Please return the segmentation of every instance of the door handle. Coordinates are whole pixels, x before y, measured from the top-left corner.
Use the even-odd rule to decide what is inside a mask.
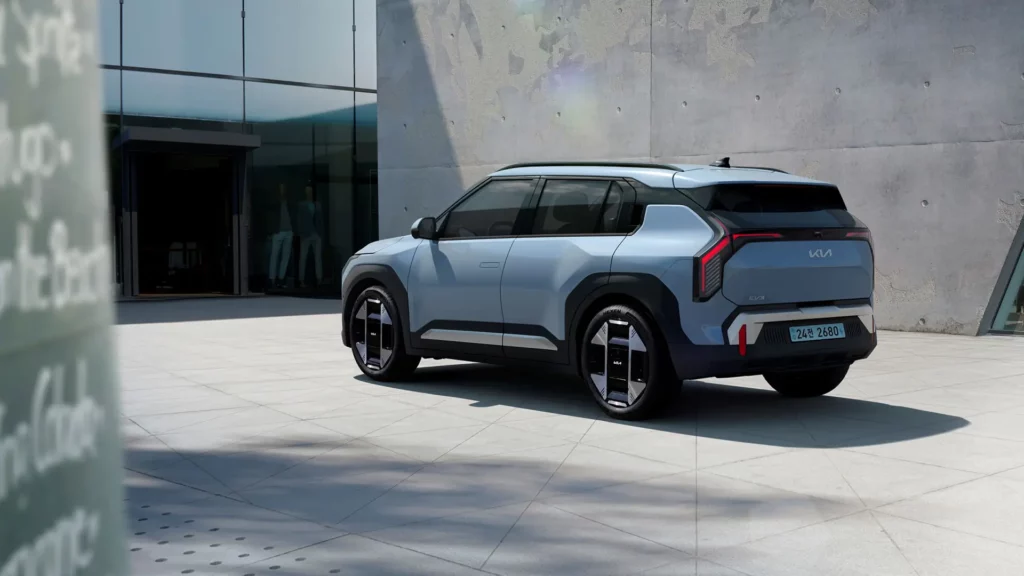
[[[481,262],[480,264],[480,268],[497,268],[501,265],[500,264],[499,262]]]

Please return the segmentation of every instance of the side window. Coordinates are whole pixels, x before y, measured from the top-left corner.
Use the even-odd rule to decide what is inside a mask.
[[[618,225],[620,212],[624,201],[624,192],[621,186],[617,183],[613,182],[609,191],[603,207],[598,232],[603,233],[614,233],[619,231]]]
[[[442,238],[465,238],[499,236],[506,236],[512,234],[515,222],[519,214],[525,206],[534,188],[535,184],[533,180],[494,180],[486,184],[449,212],[446,218]]]
[[[548,180],[542,192],[531,232],[534,235],[554,235],[593,234],[600,231],[604,202],[609,190],[610,181],[564,180]]]

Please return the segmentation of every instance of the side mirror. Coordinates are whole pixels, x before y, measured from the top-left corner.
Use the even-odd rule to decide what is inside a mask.
[[[431,240],[437,239],[436,220],[432,217],[425,217],[417,220],[413,223],[411,230],[411,234],[413,238]]]

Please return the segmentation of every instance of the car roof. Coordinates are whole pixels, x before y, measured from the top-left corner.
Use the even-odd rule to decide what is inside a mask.
[[[491,177],[538,176],[603,177],[630,178],[654,188],[693,188],[722,183],[763,183],[782,184],[831,185],[824,182],[790,174],[768,168],[734,167],[729,168],[688,164],[594,163],[540,163],[512,165],[492,173]]]

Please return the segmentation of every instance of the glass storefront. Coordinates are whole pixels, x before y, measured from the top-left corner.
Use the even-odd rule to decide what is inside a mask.
[[[376,239],[377,171],[376,114],[376,3],[366,0],[122,0],[101,0],[101,51],[112,174],[111,215],[118,264],[115,276],[125,296],[207,293],[238,294],[268,292],[339,296],[341,266],[356,249]]]
[[[1024,334],[1024,252],[1022,252],[1015,267],[1007,289],[996,315],[992,330],[996,333]]]

